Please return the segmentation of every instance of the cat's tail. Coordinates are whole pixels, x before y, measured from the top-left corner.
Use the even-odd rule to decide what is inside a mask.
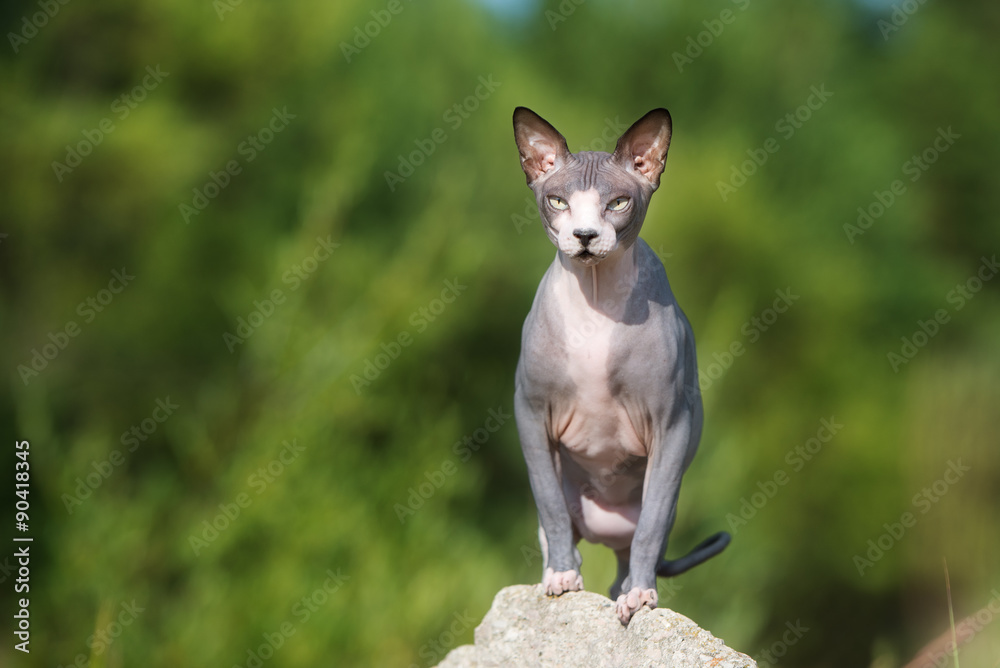
[[[704,562],[720,553],[727,547],[731,540],[729,532],[722,531],[711,536],[692,549],[687,555],[675,560],[669,560],[663,559],[658,566],[656,573],[658,577],[671,577],[676,576]]]

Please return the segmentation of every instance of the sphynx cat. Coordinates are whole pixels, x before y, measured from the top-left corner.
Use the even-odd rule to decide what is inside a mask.
[[[529,187],[534,191],[545,231],[559,251],[542,279],[523,328],[521,352],[516,373],[515,416],[539,518],[539,539],[544,561],[542,586],[548,595],[583,589],[579,539],[613,548],[618,560],[617,577],[609,592],[623,625],[642,607],[657,607],[657,576],[675,576],[721,552],[730,541],[729,533],[718,532],[678,560],[663,559],[675,515],[681,479],[697,451],[703,420],[693,333],[672,292],[663,265],[639,234],[652,193],[658,188],[671,138],[672,120],[666,109],[654,109],[623,133],[613,153],[587,151],[571,154],[561,133],[534,112],[519,106],[513,116],[515,139]]]

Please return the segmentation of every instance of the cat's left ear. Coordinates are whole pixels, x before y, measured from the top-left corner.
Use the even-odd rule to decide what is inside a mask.
[[[656,189],[663,171],[672,133],[672,122],[669,112],[662,107],[651,111],[636,122],[619,138],[613,158],[626,169],[637,173],[643,177]]]

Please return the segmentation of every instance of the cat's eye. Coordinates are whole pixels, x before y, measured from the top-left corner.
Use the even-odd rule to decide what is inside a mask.
[[[630,202],[630,197],[619,197],[609,202],[607,209],[613,211],[621,211],[627,208]]]
[[[557,210],[564,210],[568,209],[568,205],[566,201],[562,198],[554,195],[550,195],[547,199],[550,206]]]

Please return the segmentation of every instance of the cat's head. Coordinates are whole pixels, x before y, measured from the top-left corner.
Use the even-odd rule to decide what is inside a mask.
[[[513,117],[515,138],[528,184],[535,193],[542,221],[550,238],[560,251],[573,260],[587,266],[595,265],[612,253],[630,247],[638,236],[652,194],[659,184],[671,138],[671,118],[666,109],[660,108],[649,112],[629,128],[619,139],[614,153],[584,151],[574,154],[569,152],[565,139],[552,125],[527,108],[517,107]]]

